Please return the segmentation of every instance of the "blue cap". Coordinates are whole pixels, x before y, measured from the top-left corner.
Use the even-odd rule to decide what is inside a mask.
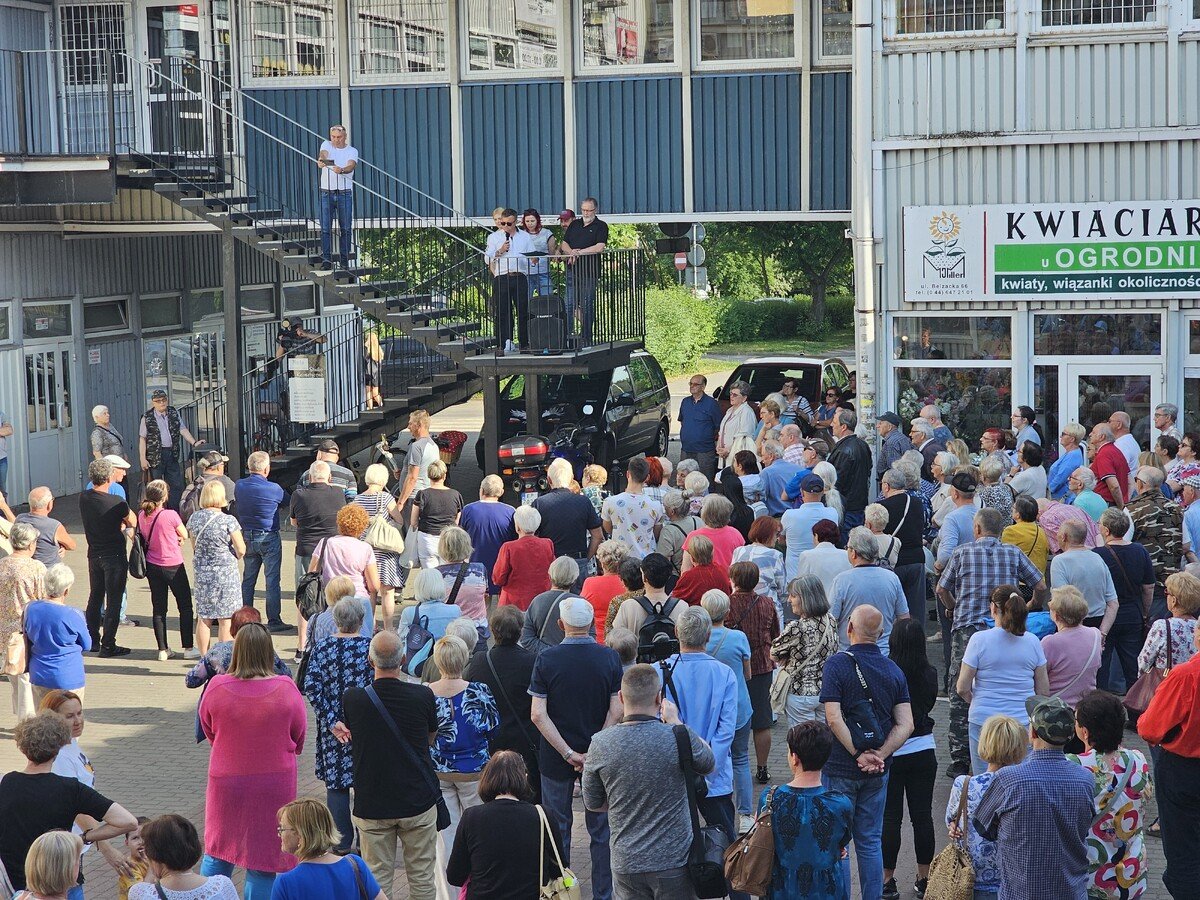
[[[809,474],[803,479],[800,486],[802,492],[815,494],[824,493],[825,489],[824,481],[821,477],[814,474]]]

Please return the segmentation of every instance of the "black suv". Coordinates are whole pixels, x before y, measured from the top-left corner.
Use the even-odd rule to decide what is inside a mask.
[[[628,363],[611,371],[592,374],[541,375],[539,384],[542,419],[541,427],[533,431],[547,437],[566,425],[595,426],[596,430],[591,439],[591,451],[597,463],[609,468],[613,462],[626,460],[641,453],[656,456],[666,456],[670,430],[669,391],[663,371],[655,358],[643,350],[632,354]],[[527,431],[524,405],[524,375],[514,375],[502,383],[500,393],[500,442]],[[483,467],[483,440],[481,435],[476,443],[476,458]]]

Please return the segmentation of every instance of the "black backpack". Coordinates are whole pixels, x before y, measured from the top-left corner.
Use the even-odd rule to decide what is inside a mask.
[[[679,602],[678,598],[670,597],[661,605],[652,604],[644,594],[634,599],[647,615],[638,630],[638,662],[656,662],[679,652],[679,644],[676,637],[675,624],[671,617],[671,613]]]

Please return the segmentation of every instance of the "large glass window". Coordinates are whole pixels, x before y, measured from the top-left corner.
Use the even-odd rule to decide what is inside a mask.
[[[187,297],[188,319],[189,324],[194,325],[204,320],[215,320],[219,323],[223,315],[222,291],[218,290],[193,291]]]
[[[1152,23],[1156,21],[1157,0],[1042,0],[1040,24],[1042,28],[1088,26],[1104,26],[1118,24]]]
[[[1046,452],[1046,461],[1051,462],[1057,458],[1058,440],[1060,435],[1059,408],[1059,366],[1034,366],[1034,407],[1037,414],[1037,421],[1043,431],[1043,447]]]
[[[275,315],[275,293],[273,287],[254,287],[252,288],[241,288],[240,293],[241,314],[245,318],[258,318]]]
[[[251,0],[249,8],[246,70],[256,78],[336,75],[334,25],[332,0]]]
[[[943,359],[972,360],[1011,359],[1011,321],[1008,316],[984,317],[904,316],[893,319],[893,355],[895,359],[918,360]]]
[[[358,74],[370,76],[409,73],[442,72],[446,71],[446,27],[448,12],[446,0],[357,0],[353,6],[353,19],[355,23],[354,47]]]
[[[850,56],[852,49],[852,0],[818,0],[819,19],[818,54],[822,60],[833,58]]]
[[[1161,351],[1161,323],[1159,314],[1143,313],[1137,314],[1051,314],[1034,316],[1034,353],[1039,356],[1070,355],[1093,355],[1104,356],[1127,355],[1158,355]]]
[[[628,65],[672,63],[674,59],[674,0],[583,0],[579,5],[584,67],[602,67]]]
[[[23,332],[26,340],[67,337],[72,335],[71,308],[69,303],[62,302],[58,303],[34,304],[25,303],[22,308]]]
[[[983,31],[999,31],[1005,27],[1005,0],[895,0],[894,34],[915,36]]]
[[[1186,377],[1184,381],[1184,388],[1182,408],[1182,428],[1184,432],[1193,432],[1200,431],[1200,377]]]
[[[465,7],[467,21],[469,71],[489,71],[559,69],[558,33],[560,29],[560,0],[468,0]]]
[[[128,6],[123,3],[82,5],[64,5],[59,8],[59,40],[63,53],[61,58],[64,84],[74,86],[104,85],[108,82],[110,61],[113,65],[112,80],[117,85],[127,84],[128,76],[123,56],[127,51],[126,23],[130,16]]]
[[[284,313],[315,313],[317,307],[316,302],[315,287],[311,284],[296,284],[294,285],[284,285],[283,289],[284,307]]]
[[[937,368],[899,367],[895,369],[897,389],[896,410],[902,422],[907,422],[918,415],[922,405],[933,404],[941,409],[944,422],[954,434],[974,443],[987,427],[1008,427],[1012,410],[1011,383],[1011,370],[1006,366],[990,368],[942,367]]]
[[[182,327],[182,306],[181,297],[176,295],[161,297],[142,297],[140,306],[142,326],[143,330]]]
[[[795,10],[793,0],[700,0],[700,61],[705,62],[784,59],[793,58],[796,54],[795,39]]]

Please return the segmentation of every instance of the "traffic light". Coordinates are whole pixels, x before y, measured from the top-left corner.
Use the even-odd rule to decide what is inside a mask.
[[[657,254],[663,255],[689,252],[693,247],[691,236],[682,236],[680,237],[674,237],[660,238],[655,240],[655,249]]]

